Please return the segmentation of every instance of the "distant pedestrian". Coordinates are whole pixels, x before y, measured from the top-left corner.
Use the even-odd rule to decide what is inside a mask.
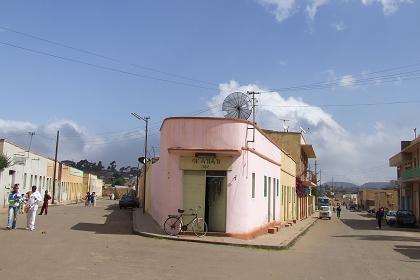
[[[91,202],[91,196],[90,192],[87,192],[85,198],[85,207],[89,207]]]
[[[41,209],[41,213],[40,211],[39,215],[43,215],[44,210],[46,216],[48,212],[49,200],[51,200],[51,196],[48,194],[48,190],[46,190],[44,195],[44,199],[43,204]]]
[[[376,213],[376,219],[378,224],[378,228],[381,229],[382,227],[382,220],[384,216],[384,210],[381,206],[381,209],[380,207]]]
[[[27,193],[27,204],[26,202],[27,208],[27,229],[31,231],[35,230],[35,228],[36,214],[39,206],[39,202],[41,202],[42,198],[41,194],[37,191],[37,187],[36,186],[32,186],[32,191]]]
[[[9,206],[8,211],[8,223],[7,228],[8,230],[15,229],[16,227],[17,217],[20,205],[22,198],[21,194],[19,192],[19,184],[15,184],[11,193],[9,194],[8,199]]]
[[[337,214],[337,218],[340,218],[341,216],[341,207],[339,204],[336,210]]]
[[[96,193],[94,192],[92,192],[90,200],[91,205],[89,206],[93,207],[96,206]]]

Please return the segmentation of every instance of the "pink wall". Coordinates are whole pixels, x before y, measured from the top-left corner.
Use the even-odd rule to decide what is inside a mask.
[[[268,158],[280,164],[281,156],[281,150],[256,129],[255,143],[247,143],[247,139],[252,141],[252,130],[247,129],[249,124],[238,120],[215,118],[169,118],[164,121],[161,129],[160,160],[153,165],[152,172],[151,201],[151,215],[162,226],[168,214],[174,214],[183,204],[183,196],[182,171],[179,166],[179,156],[193,156],[194,152],[167,151],[169,148],[200,149],[209,149],[208,153],[213,149],[229,149],[242,151],[240,155],[235,156],[231,171],[227,172],[228,187],[227,192],[227,204],[226,231],[230,233],[246,233],[267,224],[268,200],[264,195],[264,176],[280,179],[281,170],[279,166],[264,158]],[[256,196],[252,199],[252,173],[256,173]],[[276,220],[280,221],[280,197],[276,197]],[[264,157],[259,156],[252,152],[244,150],[246,147],[254,149]],[[227,153],[217,153],[219,157]],[[272,185],[272,194],[274,189]]]

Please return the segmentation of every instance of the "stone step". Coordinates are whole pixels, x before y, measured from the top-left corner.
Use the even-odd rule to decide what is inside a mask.
[[[269,234],[273,234],[277,233],[277,229],[275,228],[268,228],[268,232]]]

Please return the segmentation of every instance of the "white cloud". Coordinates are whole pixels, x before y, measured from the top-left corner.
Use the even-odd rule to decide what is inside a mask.
[[[346,87],[350,87],[354,85],[355,81],[355,80],[352,75],[345,75],[341,77],[340,82],[339,82],[341,86]]]
[[[281,22],[285,20],[294,14],[296,8],[297,0],[256,0],[269,11],[273,14],[274,14],[277,20],[277,21]]]
[[[103,160],[104,165],[114,160],[119,164],[123,165],[130,164],[136,164],[136,159],[142,154],[143,144],[143,129],[135,129],[124,131],[99,134],[92,133],[75,122],[71,120],[56,120],[43,124],[35,124],[28,122],[22,122],[0,119],[0,138],[5,138],[22,146],[27,147],[29,140],[28,131],[35,131],[31,150],[48,157],[53,157],[55,149],[55,141],[57,129],[60,131],[59,151],[59,160],[71,160],[78,161],[82,159],[87,159],[93,161]],[[151,136],[151,146],[158,146],[156,136]]]
[[[340,32],[346,29],[346,27],[343,21],[341,21],[337,23],[332,23],[331,26],[333,29],[339,32]]]
[[[299,126],[310,129],[306,137],[308,142],[313,144],[325,178],[335,177],[340,180],[362,183],[369,181],[386,181],[394,178],[395,171],[387,166],[389,156],[398,151],[400,136],[411,129],[403,127],[387,127],[382,123],[378,123],[372,127],[370,133],[351,133],[336,121],[331,114],[316,106],[306,107],[310,105],[298,97],[284,97],[278,92],[262,93],[258,98],[260,106],[257,107],[257,122],[259,126],[268,129],[283,130],[282,124],[279,119],[290,119],[290,130],[299,131]],[[212,114],[216,116],[223,116],[217,105],[222,103],[227,95],[235,91],[245,92],[250,90],[263,92],[267,90],[254,84],[239,85],[235,80],[219,85],[220,93],[212,97],[208,104],[209,108],[212,108]],[[368,168],[373,166],[380,166],[377,168]]]
[[[312,20],[314,19],[320,7],[325,5],[329,3],[329,0],[309,0],[305,10],[308,17]]]
[[[390,15],[394,13],[399,9],[400,5],[405,4],[413,4],[414,2],[414,0],[361,0],[362,4],[366,6],[371,5],[375,3],[378,3],[382,5],[382,7],[384,15]]]
[[[282,22],[284,21],[298,12],[300,12],[303,8],[307,18],[314,21],[320,7],[327,5],[333,1],[327,0],[255,0],[261,5],[268,11],[274,15],[278,22]],[[416,0],[361,0],[361,4],[365,6],[369,6],[375,4],[381,4],[384,15],[390,15],[398,11],[399,7],[404,4],[413,4]],[[344,25],[339,23],[337,24],[333,24],[332,27],[339,31],[344,30]],[[340,4],[346,4],[351,1],[336,1]]]

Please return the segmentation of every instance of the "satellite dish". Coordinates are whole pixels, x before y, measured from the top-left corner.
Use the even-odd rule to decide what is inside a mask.
[[[250,116],[252,112],[251,100],[247,94],[240,92],[234,92],[227,96],[224,101],[222,105],[222,111],[225,112],[225,117],[228,118],[236,118],[243,119],[247,120]]]

